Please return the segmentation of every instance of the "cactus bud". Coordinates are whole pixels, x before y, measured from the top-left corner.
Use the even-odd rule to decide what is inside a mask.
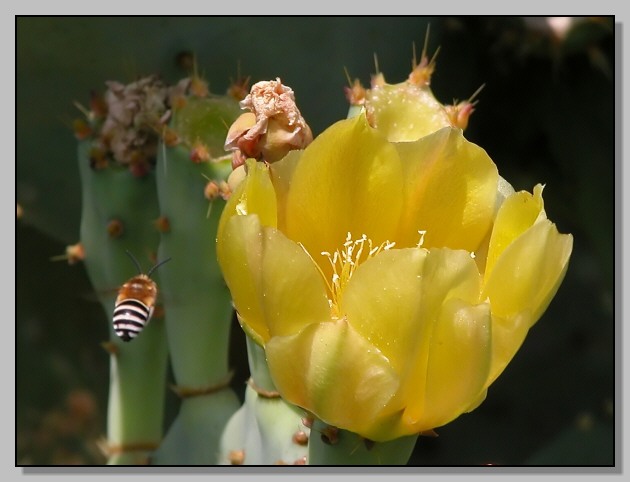
[[[242,115],[230,129],[225,144],[225,150],[240,151],[241,155],[235,158],[234,167],[242,164],[242,156],[263,160],[270,163],[278,161],[291,150],[305,148],[312,140],[312,132],[296,105],[293,90],[283,84],[279,78],[274,81],[262,81],[253,85],[250,93],[240,103],[241,107],[250,110],[249,114]]]

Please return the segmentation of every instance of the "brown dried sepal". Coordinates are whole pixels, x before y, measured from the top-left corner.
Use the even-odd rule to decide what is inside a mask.
[[[262,81],[253,85],[250,92],[240,103],[241,107],[249,110],[253,116],[245,114],[239,117],[230,128],[224,146],[226,150],[235,151],[240,151],[242,157],[255,159],[271,163],[279,160],[291,150],[305,148],[313,139],[311,130],[296,105],[293,90],[283,84],[278,77],[275,81]]]

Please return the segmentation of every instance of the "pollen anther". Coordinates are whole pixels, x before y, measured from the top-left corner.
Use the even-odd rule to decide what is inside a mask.
[[[305,251],[309,256],[326,282],[330,296],[329,301],[333,317],[340,317],[339,304],[344,290],[356,269],[365,261],[377,255],[381,251],[390,249],[395,246],[395,242],[386,241],[375,247],[373,241],[364,234],[358,239],[353,239],[352,235],[349,231],[341,248],[332,253],[325,251],[320,252],[328,261],[332,269],[332,275],[329,279],[317,262],[313,259],[304,246],[300,244]]]

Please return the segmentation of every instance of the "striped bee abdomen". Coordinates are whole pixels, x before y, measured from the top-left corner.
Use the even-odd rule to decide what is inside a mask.
[[[150,278],[150,274],[158,267],[170,260],[169,258],[159,263],[158,263],[145,274],[141,273],[133,277],[121,286],[115,304],[112,320],[114,331],[119,338],[126,342],[130,341],[137,337],[139,334],[149,322],[153,313],[158,292],[156,283]],[[140,265],[130,252],[126,251],[140,272]]]
[[[149,322],[153,311],[153,307],[149,307],[137,299],[128,298],[122,300],[116,304],[113,315],[113,328],[116,334],[124,341],[129,341],[135,338]]]

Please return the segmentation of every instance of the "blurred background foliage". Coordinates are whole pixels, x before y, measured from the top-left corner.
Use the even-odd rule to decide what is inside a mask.
[[[379,69],[390,83],[403,81],[410,71],[414,44],[419,58],[429,23],[428,55],[440,48],[432,87],[439,101],[464,100],[485,83],[465,136],[485,149],[515,188],[531,190],[538,181],[545,184],[546,211],[562,232],[574,233],[574,250],[566,278],[551,306],[529,335],[517,356],[489,391],[487,399],[478,409],[437,430],[439,438],[420,438],[409,465],[613,465],[619,453],[615,421],[616,365],[619,345],[615,343],[615,203],[619,194],[616,179],[615,25],[613,17],[560,19],[509,17],[17,17],[17,123],[16,200],[21,211],[16,229],[16,465],[101,464],[105,461],[97,446],[104,433],[108,384],[108,357],[99,344],[106,340],[108,318],[95,301],[83,266],[50,261],[78,240],[81,198],[72,120],[80,115],[73,102],[88,104],[91,91],[104,92],[107,79],[126,83],[155,72],[170,84],[187,75],[176,62],[182,52],[192,52],[213,93],[223,94],[237,76],[250,76],[252,82],[279,77],[295,91],[298,105],[316,135],[348,113],[343,88],[347,83],[344,69],[368,86],[376,55]],[[247,373],[243,335],[235,324],[232,351],[235,387],[242,394]],[[169,394],[165,427],[177,411],[177,399]]]

